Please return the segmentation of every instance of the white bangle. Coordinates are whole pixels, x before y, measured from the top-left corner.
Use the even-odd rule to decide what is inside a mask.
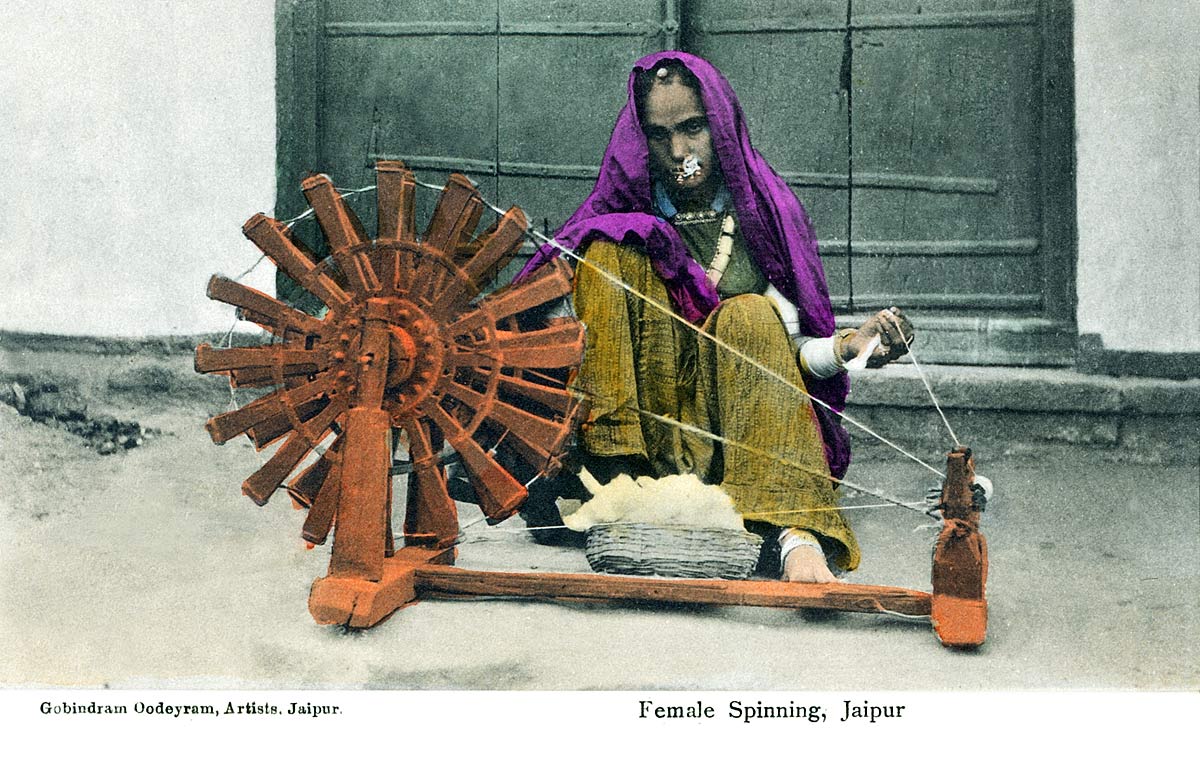
[[[835,337],[809,339],[800,347],[800,354],[809,372],[814,378],[821,379],[832,377],[843,369],[837,361],[834,349]]]

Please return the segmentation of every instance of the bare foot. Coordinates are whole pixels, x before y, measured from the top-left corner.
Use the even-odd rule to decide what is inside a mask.
[[[786,556],[782,576],[783,581],[809,583],[834,583],[839,581],[829,569],[824,554],[819,548],[808,545],[803,545],[791,550]]]

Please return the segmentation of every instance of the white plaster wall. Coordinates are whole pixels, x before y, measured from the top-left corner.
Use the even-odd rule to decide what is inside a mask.
[[[1200,3],[1195,0],[1077,0],[1075,7],[1078,220],[1079,224],[1078,322],[1081,333],[1099,333],[1108,349],[1155,351],[1200,349]]]
[[[234,309],[205,299],[204,284],[214,271],[236,275],[256,261],[256,249],[240,235],[240,225],[256,211],[271,212],[274,193],[274,0],[207,0],[199,2],[104,0],[4,0],[0,5],[0,241],[0,329],[59,333],[138,336],[228,329]],[[272,268],[266,265],[245,282],[270,288]]]
[[[230,325],[232,309],[203,298],[204,283],[212,272],[236,275],[256,261],[256,251],[240,234],[240,224],[255,211],[269,211],[274,199],[274,0],[127,3],[123,0],[5,0],[0,11],[0,175],[0,329],[78,334],[139,335],[223,330]],[[1077,279],[1080,332],[1099,333],[1109,349],[1200,351],[1200,54],[1200,4],[1191,0],[1077,0],[1075,7],[1079,252]],[[245,282],[269,290],[272,267],[262,265]]]

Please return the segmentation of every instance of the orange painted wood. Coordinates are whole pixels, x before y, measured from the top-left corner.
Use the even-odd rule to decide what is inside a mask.
[[[306,431],[293,431],[288,438],[262,467],[243,482],[242,492],[260,506],[266,504],[272,494],[320,440],[341,412],[340,405],[331,404],[306,425]]]
[[[646,578],[593,574],[517,573],[481,571],[447,567],[422,567],[416,571],[416,587],[421,594],[457,596],[511,596],[580,601],[627,600],[791,608],[816,608],[870,613],[895,612],[910,615],[929,615],[931,597],[929,593],[893,587],[836,583],[828,584],[805,584],[779,581]]]
[[[251,388],[269,386],[275,386],[279,384],[278,371],[282,373],[284,385],[290,386],[296,383],[304,383],[312,373],[299,366],[286,366],[282,368],[261,367],[227,371],[231,385],[236,388]]]
[[[988,566],[986,541],[978,529],[979,513],[974,504],[971,485],[974,481],[974,464],[971,451],[963,446],[948,454],[947,471],[941,502],[944,524],[935,546],[932,570],[933,595],[931,615],[936,635],[944,645],[952,647],[974,647],[984,643],[987,627],[987,607],[985,591]]]
[[[288,328],[308,334],[319,334],[323,329],[323,324],[319,319],[299,311],[264,293],[219,275],[215,275],[210,278],[206,294],[209,298],[239,307],[239,314],[257,317],[254,321],[282,337],[291,337],[286,335]]]
[[[416,193],[416,184],[414,174],[400,161],[378,161],[376,165],[378,240],[415,240],[414,219],[414,201]]]
[[[298,509],[311,509],[316,497],[331,473],[337,471],[337,466],[340,462],[340,452],[342,437],[339,435],[327,451],[321,454],[318,460],[294,477],[286,486],[287,491]]]
[[[356,577],[372,580],[380,579],[385,552],[387,482],[390,477],[391,459],[391,436],[389,415],[381,409],[352,408],[347,412],[344,437],[346,454],[342,459],[333,547],[330,564],[330,575]]]
[[[336,521],[329,575],[355,577],[374,581],[381,578],[385,556],[387,525],[392,436],[390,416],[381,406],[388,361],[388,332],[386,323],[369,316],[365,326],[356,403],[346,414]]]
[[[333,250],[350,248],[364,243],[368,238],[357,216],[337,191],[329,177],[322,174],[313,174],[305,178],[301,184],[302,190],[319,223],[329,245]]]
[[[406,543],[447,548],[453,544],[459,532],[457,506],[449,494],[445,474],[435,453],[440,450],[443,440],[439,432],[436,437],[421,420],[410,420],[404,424],[413,466],[413,476],[410,480],[404,527]]]
[[[470,436],[456,420],[436,403],[429,402],[419,405],[419,409],[443,432],[447,441],[461,457],[461,461],[470,475],[481,510],[485,513],[490,524],[495,524],[513,515],[522,501],[528,497],[528,490],[518,481]]]
[[[350,297],[331,277],[318,267],[313,258],[298,241],[292,238],[283,224],[260,213],[246,222],[243,227],[243,234],[280,268],[325,304],[331,306],[345,304],[350,301]]]
[[[568,265],[559,258],[544,265],[518,284],[501,289],[480,300],[477,306],[449,325],[446,332],[452,335],[467,333],[504,320],[532,307],[547,303],[572,293],[571,271]]]
[[[194,368],[197,373],[210,373],[261,367],[270,368],[281,366],[292,366],[297,373],[309,374],[328,367],[329,359],[325,351],[317,350],[292,349],[279,345],[217,349],[208,344],[200,344],[195,351]]]
[[[377,582],[347,577],[326,576],[315,580],[310,591],[309,609],[316,623],[326,625],[347,625],[359,628],[374,626],[396,610],[414,602],[417,598],[414,582],[416,570],[439,562],[444,563],[453,561],[453,551],[406,547],[396,551],[395,555],[385,561],[381,579]]]
[[[275,391],[265,395],[235,410],[215,416],[208,421],[205,427],[214,443],[221,444],[267,421],[282,417],[286,419],[286,409],[291,408],[298,408],[316,400],[333,389],[333,378],[327,375],[292,389]]]
[[[292,417],[287,414],[280,414],[267,419],[248,430],[246,434],[257,449],[262,449],[294,430]],[[345,403],[341,401],[334,402],[325,397],[321,397],[298,405],[294,410],[296,417],[303,423],[307,423],[332,405],[337,405],[340,409],[345,410]]]
[[[470,286],[459,289],[437,290],[438,296],[430,304],[430,312],[455,318],[487,284],[488,280],[511,259],[520,248],[527,228],[527,223],[523,213],[514,207],[507,212],[490,228],[481,235],[478,247],[473,251],[467,251],[464,257],[456,257],[456,261],[460,261],[465,284]]]
[[[422,237],[429,246],[440,251],[452,252],[474,233],[483,212],[483,202],[476,188],[465,175],[453,173],[449,177],[439,197],[430,221]]]

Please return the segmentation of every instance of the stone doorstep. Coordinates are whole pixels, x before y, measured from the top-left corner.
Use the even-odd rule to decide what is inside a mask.
[[[1102,459],[1149,464],[1195,464],[1200,457],[1195,431],[1200,427],[1200,378],[1186,381],[1089,375],[1058,369],[961,366],[922,366],[946,415],[961,441],[995,456],[1046,457],[1099,455]],[[856,420],[912,451],[941,452],[952,445],[913,364],[907,363],[854,374],[847,412]],[[893,451],[853,426],[849,427],[857,456],[891,457]]]
[[[921,366],[943,409],[990,410],[1032,412],[1084,412],[1096,414],[1200,415],[1200,379],[1183,380],[1087,375],[1064,369],[931,365]],[[849,404],[855,407],[931,407],[931,402],[915,366],[910,363],[899,363],[884,368],[853,373]]]

